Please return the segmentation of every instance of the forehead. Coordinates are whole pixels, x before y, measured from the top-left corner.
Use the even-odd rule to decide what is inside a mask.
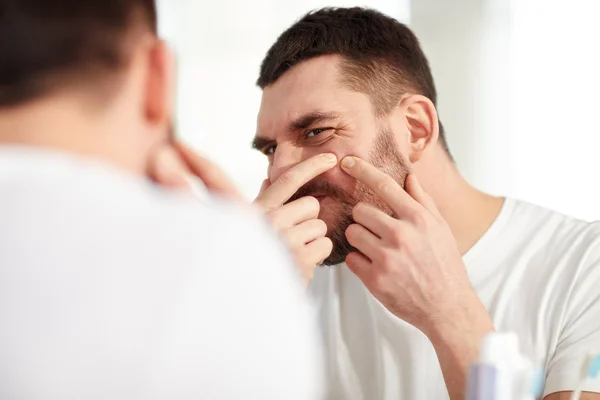
[[[338,67],[341,60],[340,56],[321,56],[301,63],[289,70],[273,84],[266,87],[263,92],[261,105],[258,118],[258,133],[263,136],[273,136],[274,131],[282,131],[289,122],[305,114],[315,112],[334,112],[343,115],[354,115],[370,110],[370,101],[365,94],[353,91],[341,83],[340,74]]]

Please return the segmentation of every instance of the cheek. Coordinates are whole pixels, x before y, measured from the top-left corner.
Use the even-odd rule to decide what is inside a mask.
[[[346,141],[343,139],[338,139],[327,142],[311,155],[315,155],[321,153],[331,153],[335,154],[338,160],[338,165],[320,176],[340,188],[349,194],[353,193],[356,186],[356,181],[343,171],[340,166],[341,161],[348,156],[354,156],[370,162],[369,151],[369,146],[365,143],[355,143],[352,141]]]
[[[353,156],[369,161],[369,155],[370,143],[358,143],[354,141],[342,139],[337,139],[331,140],[318,148],[318,151],[315,151],[314,154],[323,153],[334,153],[340,163],[344,157]]]
[[[357,181],[346,173],[338,166],[337,166],[321,175],[320,179],[326,180],[330,184],[334,186],[343,193],[341,198],[332,199],[330,200],[336,203],[341,202],[345,204],[349,204],[353,205],[356,199],[358,186]]]

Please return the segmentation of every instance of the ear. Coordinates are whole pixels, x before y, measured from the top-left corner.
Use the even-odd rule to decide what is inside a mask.
[[[416,162],[423,156],[424,151],[437,143],[439,135],[439,125],[437,113],[434,105],[429,98],[421,95],[411,95],[402,99],[400,106],[405,110],[406,123],[408,128],[408,136],[410,152],[409,159],[412,162]]]
[[[144,106],[147,120],[151,125],[157,125],[165,128],[171,126],[174,110],[175,88],[175,62],[174,57],[165,42],[161,40],[157,40],[149,47],[148,58],[148,68]]]

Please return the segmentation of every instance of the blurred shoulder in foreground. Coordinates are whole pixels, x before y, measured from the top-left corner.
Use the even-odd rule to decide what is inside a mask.
[[[321,362],[314,322],[291,261],[257,214],[222,202],[200,205],[192,199],[157,189],[144,180],[100,163],[55,152],[21,147],[0,146],[0,326],[0,397],[26,399],[198,399],[251,398],[270,399],[318,399]]]

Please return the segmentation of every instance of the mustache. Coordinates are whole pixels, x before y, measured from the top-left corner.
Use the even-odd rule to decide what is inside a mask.
[[[303,197],[314,195],[323,195],[332,197],[337,198],[341,200],[345,200],[347,196],[345,192],[339,187],[324,180],[313,180],[302,186],[286,203],[290,203]]]

